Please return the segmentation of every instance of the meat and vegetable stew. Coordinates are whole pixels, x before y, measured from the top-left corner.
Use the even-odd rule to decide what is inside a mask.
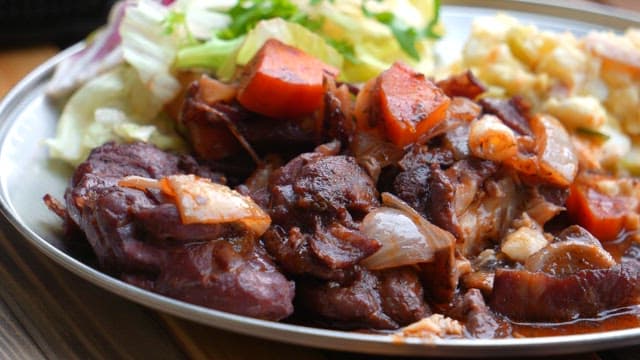
[[[553,116],[533,111],[531,102],[521,96],[497,97],[469,70],[436,82],[399,61],[362,86],[337,80],[338,69],[277,40],[268,40],[234,81],[225,83],[205,75],[193,80],[174,108],[179,127],[193,150],[190,155],[179,155],[143,142],[107,143],[92,150],[87,159],[76,168],[62,203],[46,195],[47,206],[63,218],[69,241],[90,244],[100,268],[130,284],[205,307],[258,318],[346,330],[397,331],[407,336],[438,336],[491,338],[573,333],[637,325],[637,307],[640,302],[640,253],[637,242],[640,223],[640,184],[637,179],[586,166],[564,125]]]

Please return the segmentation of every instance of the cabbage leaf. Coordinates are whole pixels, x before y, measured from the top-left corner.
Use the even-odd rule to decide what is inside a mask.
[[[127,65],[121,65],[89,81],[75,92],[64,107],[57,126],[56,137],[46,140],[52,158],[60,159],[74,166],[85,160],[92,149],[110,140],[123,141],[145,141],[153,143],[162,148],[178,150],[187,148],[182,139],[173,128],[171,120],[160,115],[163,103],[146,90],[145,85],[140,79],[135,69]]]

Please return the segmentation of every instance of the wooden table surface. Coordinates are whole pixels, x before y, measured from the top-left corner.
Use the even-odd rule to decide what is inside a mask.
[[[236,334],[204,326],[153,311],[112,294],[87,282],[59,266],[40,253],[23,239],[4,218],[0,217],[0,359],[255,359],[381,359],[385,358],[300,347]],[[0,98],[29,71],[57,52],[57,48],[48,45],[0,51]],[[601,352],[558,357],[565,360],[577,359],[610,360],[640,359],[640,346]],[[640,1],[610,0],[614,4],[640,8]]]

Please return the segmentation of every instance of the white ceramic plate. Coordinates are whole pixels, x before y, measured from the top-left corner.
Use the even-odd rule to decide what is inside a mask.
[[[60,108],[48,100],[44,94],[44,87],[57,63],[82,48],[80,44],[63,52],[38,68],[23,80],[0,104],[0,203],[3,213],[27,240],[56,262],[87,280],[124,297],[149,307],[214,327],[279,341],[323,348],[367,353],[424,356],[449,356],[464,357],[554,354],[595,350],[640,343],[640,328],[593,334],[537,338],[485,340],[453,339],[425,341],[410,338],[400,343],[390,336],[334,331],[259,320],[204,308],[162,296],[134,287],[107,275],[75,258],[71,252],[62,245],[60,220],[43,206],[42,196],[47,192],[61,199],[70,173],[60,164],[48,161],[43,139],[53,136]],[[630,26],[640,26],[640,17],[636,14],[594,6],[581,9],[567,5],[526,1],[444,1],[442,16],[448,32],[436,49],[443,62],[457,57],[469,31],[473,17],[493,15],[499,11],[507,12],[523,21],[536,24],[542,28],[559,31],[570,30],[580,35],[591,29],[609,29],[620,31]]]

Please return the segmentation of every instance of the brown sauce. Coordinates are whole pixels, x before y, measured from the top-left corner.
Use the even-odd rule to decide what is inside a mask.
[[[613,310],[603,313],[600,317],[591,319],[580,319],[569,322],[561,323],[512,323],[512,337],[533,337],[556,336],[583,334],[602,332],[640,327],[640,305],[635,305],[629,307]]]
[[[606,311],[596,318],[582,319],[561,323],[512,323],[512,337],[531,337],[558,336],[580,334],[585,334],[610,331],[627,329],[640,327],[640,304],[627,307]],[[629,259],[640,260],[640,246],[637,241],[638,233],[622,234],[615,241],[603,243],[603,247],[619,262]]]
[[[608,242],[604,242],[603,246],[614,258],[619,263],[624,257],[633,258],[640,261],[640,247],[637,242],[640,235],[638,232],[634,232],[630,233],[623,233],[614,241]]]

